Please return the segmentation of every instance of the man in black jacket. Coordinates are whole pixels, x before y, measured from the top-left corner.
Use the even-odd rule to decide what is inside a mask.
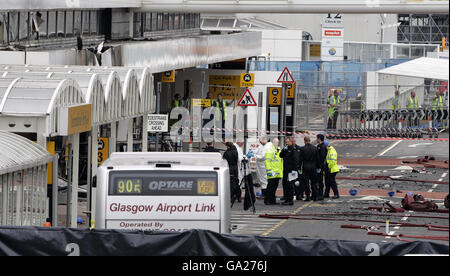
[[[294,189],[294,183],[297,179],[289,181],[289,176],[292,172],[296,172],[298,175],[298,171],[300,162],[300,147],[296,145],[296,141],[295,137],[286,138],[286,146],[282,150],[279,157],[283,158],[283,184],[284,198],[285,202],[281,205],[293,205]]]
[[[327,154],[327,150],[325,144],[324,146],[325,136],[321,134],[317,134],[317,146],[318,152],[319,166],[317,172],[318,172],[317,177],[318,189],[319,197],[318,195],[318,200],[323,200],[324,190],[324,174],[326,170],[326,166],[325,162]]]
[[[230,179],[230,186],[231,202],[233,202],[237,199],[240,203],[241,201],[241,190],[239,186],[239,176],[238,163],[239,158],[238,153],[236,148],[232,142],[226,142],[227,149],[224,154],[223,157],[228,163],[229,167]]]
[[[305,186],[306,197],[305,201],[311,201],[311,197],[315,202],[319,198],[319,194],[317,182],[317,169],[319,166],[318,151],[316,147],[311,145],[310,136],[305,136],[304,140],[305,146],[301,148],[301,163],[302,175],[305,182]]]
[[[214,143],[212,142],[207,142],[207,146],[204,150],[204,152],[218,152],[216,153],[220,152],[219,150],[214,147]]]

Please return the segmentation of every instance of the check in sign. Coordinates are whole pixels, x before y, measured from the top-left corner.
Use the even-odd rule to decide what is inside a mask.
[[[168,132],[168,115],[149,115],[148,118],[148,132],[154,133],[159,132]]]

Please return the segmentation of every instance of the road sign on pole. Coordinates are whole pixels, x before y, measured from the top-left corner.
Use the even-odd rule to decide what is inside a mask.
[[[245,106],[243,107],[250,106],[257,106],[257,103],[253,97],[249,89],[247,88],[245,92],[240,99],[238,103],[238,106]]]
[[[277,81],[279,83],[295,83],[295,82],[294,78],[293,78],[291,73],[287,67],[285,67],[285,68],[280,76]]]
[[[240,80],[240,86],[243,87],[254,87],[254,73],[241,73]]]

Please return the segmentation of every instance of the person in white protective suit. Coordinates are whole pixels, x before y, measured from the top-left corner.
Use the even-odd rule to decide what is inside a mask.
[[[264,196],[267,185],[268,184],[267,173],[265,165],[265,155],[266,151],[272,147],[272,143],[268,141],[267,137],[263,136],[259,138],[260,144],[257,150],[254,155],[255,155],[256,163],[256,171],[257,181],[261,187],[262,191],[262,195]]]

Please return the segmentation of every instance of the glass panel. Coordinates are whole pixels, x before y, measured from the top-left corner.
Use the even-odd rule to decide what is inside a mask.
[[[38,178],[37,180],[38,175],[37,168],[33,168],[32,177],[32,187],[31,191],[32,191],[31,203],[32,209],[31,207],[32,216],[31,221],[31,225],[33,226],[37,225],[37,216],[36,216],[38,208],[38,190],[37,186]]]
[[[67,11],[66,14],[66,21],[65,19],[66,26],[65,30],[66,32],[66,36],[73,36],[73,29],[74,25],[73,24],[74,16],[74,12],[72,11]]]
[[[180,27],[180,16],[179,14],[175,14],[174,17],[174,29],[179,29]]]
[[[27,40],[28,38],[28,33],[29,27],[31,24],[29,25],[29,13],[27,12],[21,12],[19,22],[20,22],[19,27],[19,40]]]
[[[81,34],[81,25],[82,21],[81,11],[75,11],[74,14],[74,36],[77,36]]]
[[[16,199],[15,188],[12,175],[10,174],[8,174],[8,210],[7,225],[14,225],[14,221],[15,219],[14,214],[15,216],[14,211]]]
[[[89,34],[90,32],[89,27],[90,29],[90,11],[83,11],[82,16],[82,24],[83,34]]]
[[[157,13],[151,13],[151,25],[152,23],[151,30],[153,31],[157,30],[158,26],[157,24],[158,22],[158,17]]]
[[[151,32],[152,30],[152,13],[146,13],[145,16],[145,24],[144,31],[147,32]]]
[[[194,23],[195,28],[200,28],[200,14],[195,14],[194,19],[195,20]]]
[[[186,29],[190,29],[191,28],[190,23],[190,14],[185,14],[185,27]]]
[[[56,12],[52,11],[49,11],[48,14],[48,33],[49,37],[55,37],[56,35]]]
[[[56,24],[57,36],[60,37],[65,37],[65,23],[64,25],[65,17],[65,13],[61,11],[57,11],[59,12],[56,12]]]
[[[169,14],[169,28],[167,29],[172,30],[174,29],[174,16],[173,14]]]
[[[185,14],[180,14],[179,22],[180,26],[180,29],[184,29],[185,27]]]
[[[157,20],[157,24],[158,28],[156,28],[160,31],[163,30],[163,15],[162,13],[158,13]]]
[[[165,13],[164,15],[163,22],[163,30],[168,30],[169,26],[169,14]]]
[[[411,46],[411,58],[415,58],[424,57],[425,55],[424,51],[424,47],[422,46]]]
[[[47,37],[48,19],[48,12],[37,12],[36,17],[37,15],[37,20],[38,22],[42,22],[39,26],[39,37],[41,38],[45,38]],[[40,17],[40,21],[39,19]]]
[[[21,226],[23,205],[23,201],[22,172],[18,172],[14,173],[14,180],[13,178],[14,183],[16,198],[14,213],[14,225]]]
[[[93,35],[97,35],[99,33],[98,20],[98,11],[91,11],[90,14],[90,34]]]
[[[409,46],[395,46],[396,50],[396,58],[399,59],[406,59],[410,57],[409,48]]]
[[[32,170],[28,169],[25,172],[23,186],[23,204],[22,225],[25,226],[30,226],[31,224],[30,216],[31,212],[31,190],[30,190],[32,183]]]

